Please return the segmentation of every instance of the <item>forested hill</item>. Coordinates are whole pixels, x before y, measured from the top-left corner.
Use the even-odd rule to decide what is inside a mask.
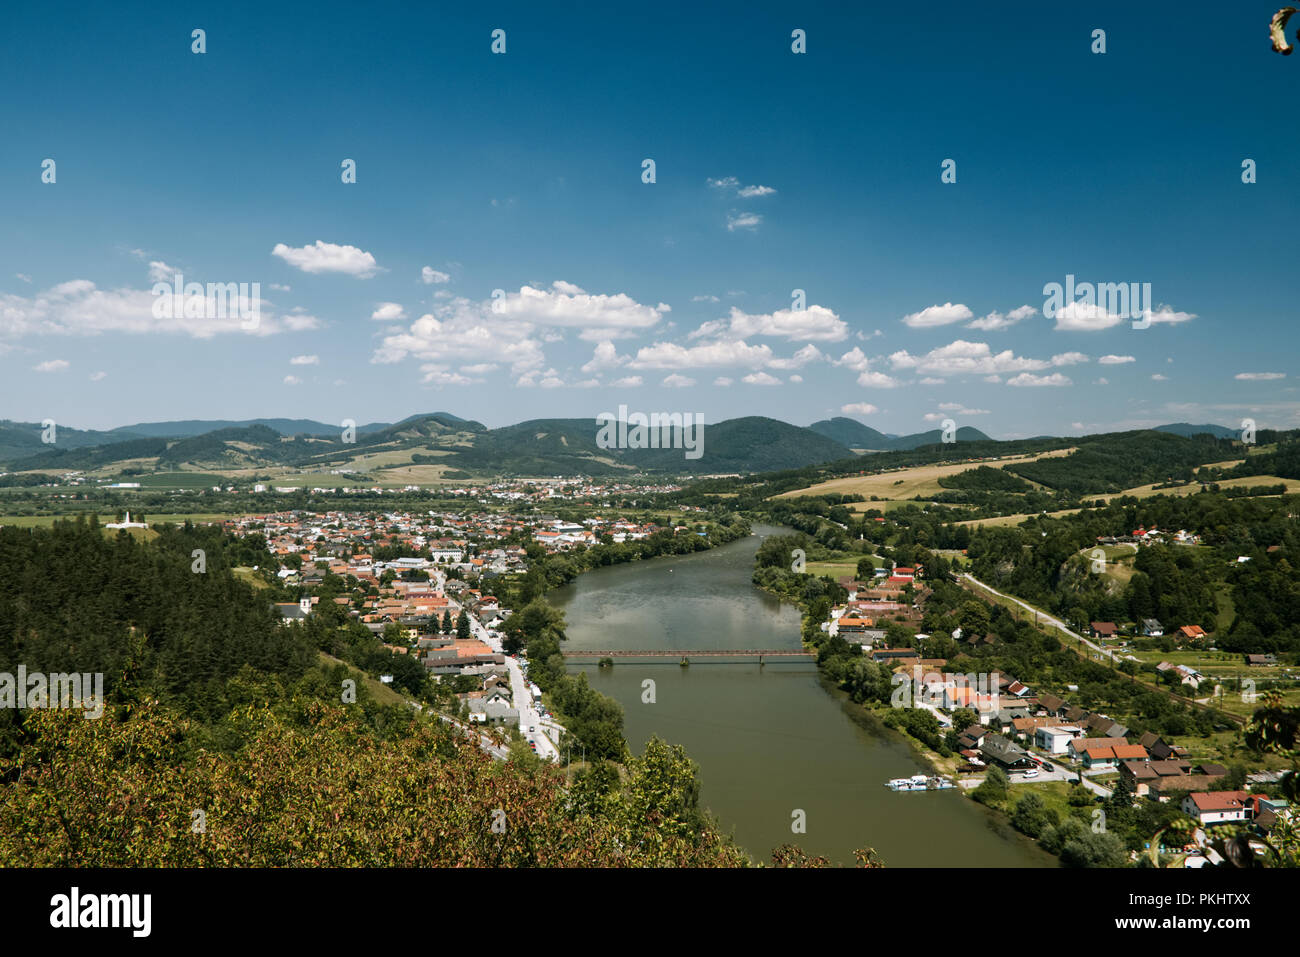
[[[750,859],[712,823],[698,803],[696,767],[680,748],[655,739],[617,766],[598,761],[572,777],[526,753],[503,764],[481,751],[477,732],[465,733],[434,715],[445,687],[428,680],[419,662],[383,650],[377,639],[330,601],[302,625],[282,626],[271,609],[271,586],[256,590],[231,569],[267,559],[262,541],[230,538],[215,529],[164,527],[157,541],[139,544],[126,531],[110,536],[94,523],[59,522],[49,529],[0,528],[0,671],[11,685],[21,666],[32,673],[103,673],[107,704],[100,717],[78,708],[0,708],[0,867],[31,866],[743,866]],[[345,681],[362,675],[342,664],[318,663],[323,649],[351,657],[382,656],[384,670],[411,664],[425,683],[422,711],[405,704],[378,705],[358,680],[354,705],[339,695]],[[803,855],[786,847],[778,859],[800,863]],[[195,809],[204,813],[204,831],[193,831]],[[507,815],[504,832],[492,827],[501,811]]]
[[[231,555],[211,530],[164,528],[157,542],[143,545],[126,533],[110,537],[94,522],[66,522],[48,529],[0,528],[0,666],[9,671],[21,661],[29,671],[103,673],[107,694],[127,700],[148,692],[176,702],[188,712],[209,720],[223,714],[223,684],[245,666],[293,682],[316,661],[316,651],[301,632],[281,627],[268,601],[255,597],[253,588],[233,575],[228,564]],[[203,548],[206,572],[194,572],[193,550]],[[249,556],[249,565],[265,558]]]

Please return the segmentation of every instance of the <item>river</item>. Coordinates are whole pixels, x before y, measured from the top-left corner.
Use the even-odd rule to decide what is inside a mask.
[[[905,743],[890,734],[870,731],[853,720],[840,700],[822,687],[813,662],[697,661],[683,668],[675,658],[647,664],[617,660],[613,668],[600,669],[594,663],[570,664],[570,672],[586,671],[593,687],[618,700],[626,711],[625,737],[638,754],[652,734],[683,746],[700,768],[702,802],[755,860],[767,860],[773,847],[788,842],[840,864],[852,864],[854,848],[873,846],[887,866],[1052,867],[1059,863],[986,810],[953,791],[897,793],[883,787],[886,780],[926,771]],[[591,570],[548,596],[567,616],[567,649],[662,649],[799,648],[800,611],[751,585],[754,554],[763,537],[783,530],[755,525],[755,535],[709,551]],[[654,703],[643,703],[643,681],[654,680]],[[796,811],[804,812],[805,833],[791,831]]]

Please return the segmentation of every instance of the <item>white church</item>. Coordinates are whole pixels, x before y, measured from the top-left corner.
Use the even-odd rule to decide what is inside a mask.
[[[148,524],[145,522],[132,522],[130,514],[127,510],[124,522],[111,523],[107,523],[105,527],[111,529],[147,528]]]

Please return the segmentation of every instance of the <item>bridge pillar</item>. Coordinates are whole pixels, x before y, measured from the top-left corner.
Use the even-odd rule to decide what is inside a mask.
[[[680,662],[680,667],[689,667],[689,661],[687,657],[683,656]]]

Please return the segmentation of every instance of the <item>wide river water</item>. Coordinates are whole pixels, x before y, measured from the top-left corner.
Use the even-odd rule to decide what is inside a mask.
[[[625,737],[638,754],[652,734],[681,745],[699,765],[703,803],[755,860],[766,860],[774,846],[789,842],[841,864],[852,864],[854,848],[872,846],[888,866],[1053,867],[1059,863],[986,810],[955,792],[891,792],[883,782],[928,770],[896,736],[869,731],[851,718],[840,699],[823,689],[813,662],[696,661],[685,667],[671,657],[657,662],[617,661],[613,668],[571,663],[570,672],[586,671],[593,687],[618,700],[626,711]],[[783,530],[755,525],[754,535],[710,551],[591,570],[549,596],[567,617],[567,649],[670,649],[799,648],[800,611],[751,585],[754,554],[763,537]],[[642,703],[644,679],[655,681],[655,703]],[[806,833],[792,833],[795,810],[805,812]]]

